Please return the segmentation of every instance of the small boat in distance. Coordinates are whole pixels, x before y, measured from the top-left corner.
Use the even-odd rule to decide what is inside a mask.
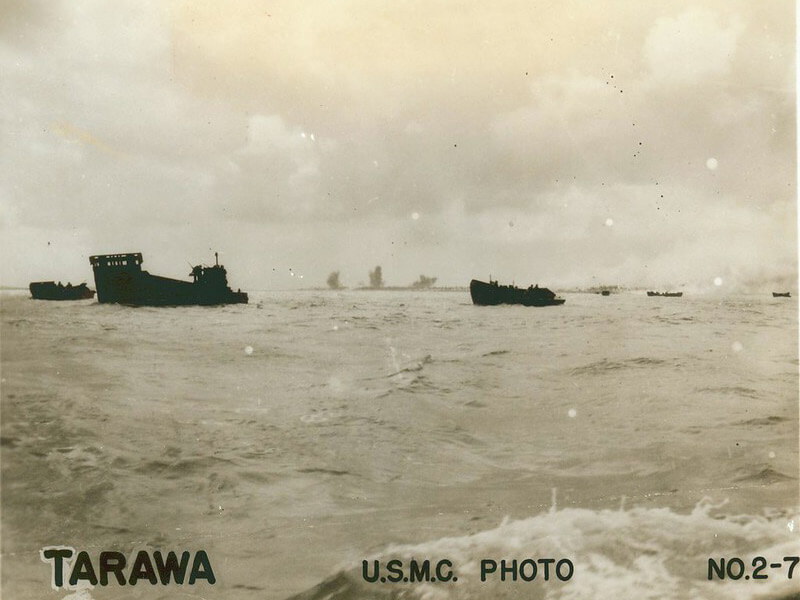
[[[218,256],[215,252],[215,265],[208,267],[199,265],[193,267],[191,272],[192,282],[184,281],[153,275],[140,268],[143,261],[141,253],[116,254],[91,256],[90,260],[94,273],[98,302],[103,303],[117,303],[131,305],[160,306],[195,305],[218,305],[223,304],[248,303],[248,294],[239,290],[235,292],[228,286],[225,268],[218,263]]]
[[[556,297],[555,293],[546,288],[541,288],[537,285],[522,289],[515,286],[499,285],[497,281],[492,281],[490,277],[489,283],[473,279],[470,283],[470,292],[473,303],[479,305],[520,304],[526,306],[541,306],[560,305],[564,303],[565,299]]]
[[[775,297],[791,297],[791,296],[790,292],[772,292],[772,296]]]
[[[611,294],[610,290],[603,290],[599,293],[603,296],[608,296]]]
[[[647,296],[670,297],[682,297],[683,292],[665,292],[647,291]]]
[[[29,289],[33,299],[44,300],[69,301],[76,300],[90,299],[94,297],[95,291],[88,288],[85,282],[73,287],[69,281],[65,287],[60,281],[57,285],[54,281],[46,281],[44,282],[30,282]]]

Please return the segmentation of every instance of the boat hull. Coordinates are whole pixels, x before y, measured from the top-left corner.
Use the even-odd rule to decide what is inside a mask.
[[[772,292],[772,296],[775,297],[791,297],[791,293],[789,292],[778,293],[776,292]]]
[[[92,299],[95,295],[95,291],[90,289],[84,283],[74,287],[69,284],[65,286],[49,281],[47,282],[34,282],[30,283],[29,288],[33,299],[41,300],[62,301],[71,301],[88,299]]]
[[[150,274],[140,268],[142,258],[140,253],[94,256],[90,258],[94,273],[98,302],[103,303],[115,303],[138,306],[159,306],[212,305],[248,303],[248,293],[231,290],[227,285],[224,268],[220,266],[210,267],[201,270],[209,273],[192,282],[173,279]]]
[[[490,306],[504,304],[515,304],[527,306],[550,306],[564,304],[565,299],[557,298],[553,292],[546,288],[532,288],[522,289],[511,286],[500,286],[496,282],[488,283],[473,279],[470,284],[470,292],[472,300],[475,305]]]
[[[137,274],[119,273],[96,279],[98,302],[148,306],[213,305],[243,303],[248,303],[248,295],[243,292],[235,292],[229,289],[215,289],[195,283],[167,278],[150,274],[146,270]]]

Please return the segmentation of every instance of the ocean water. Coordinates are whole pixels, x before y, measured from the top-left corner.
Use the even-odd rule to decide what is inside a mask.
[[[306,292],[251,293],[251,304],[222,307],[135,308],[86,302],[35,302],[20,292],[2,294],[2,401],[2,594],[4,598],[430,598],[797,598],[800,566],[790,581],[784,569],[768,571],[767,580],[708,581],[708,558],[764,556],[769,563],[800,554],[800,495],[798,485],[798,309],[796,300],[755,295],[649,298],[638,292],[611,295],[567,294],[563,307],[473,307],[466,292]],[[217,578],[216,585],[98,587],[84,591],[51,590],[51,568],[38,558],[41,547],[61,544],[85,551],[206,550]],[[361,577],[362,559],[451,559],[459,582],[367,584]],[[575,566],[571,581],[480,582],[481,559],[569,558]]]

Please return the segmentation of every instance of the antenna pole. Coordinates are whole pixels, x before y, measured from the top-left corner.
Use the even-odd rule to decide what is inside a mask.
[[[218,262],[218,254],[219,253],[215,252],[215,264],[217,267],[219,263]]]

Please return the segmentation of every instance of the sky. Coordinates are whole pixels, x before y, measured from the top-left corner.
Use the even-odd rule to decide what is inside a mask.
[[[92,281],[89,255],[137,251],[151,273],[188,279],[189,264],[211,264],[217,251],[234,289],[263,290],[322,286],[333,270],[348,287],[367,284],[369,271],[381,264],[386,285],[408,285],[422,274],[438,277],[437,285],[462,286],[477,278],[561,288],[601,285],[698,290],[768,290],[797,285],[797,202],[795,6],[788,0],[546,1],[215,1],[0,1],[0,282],[9,287],[39,280]]]

